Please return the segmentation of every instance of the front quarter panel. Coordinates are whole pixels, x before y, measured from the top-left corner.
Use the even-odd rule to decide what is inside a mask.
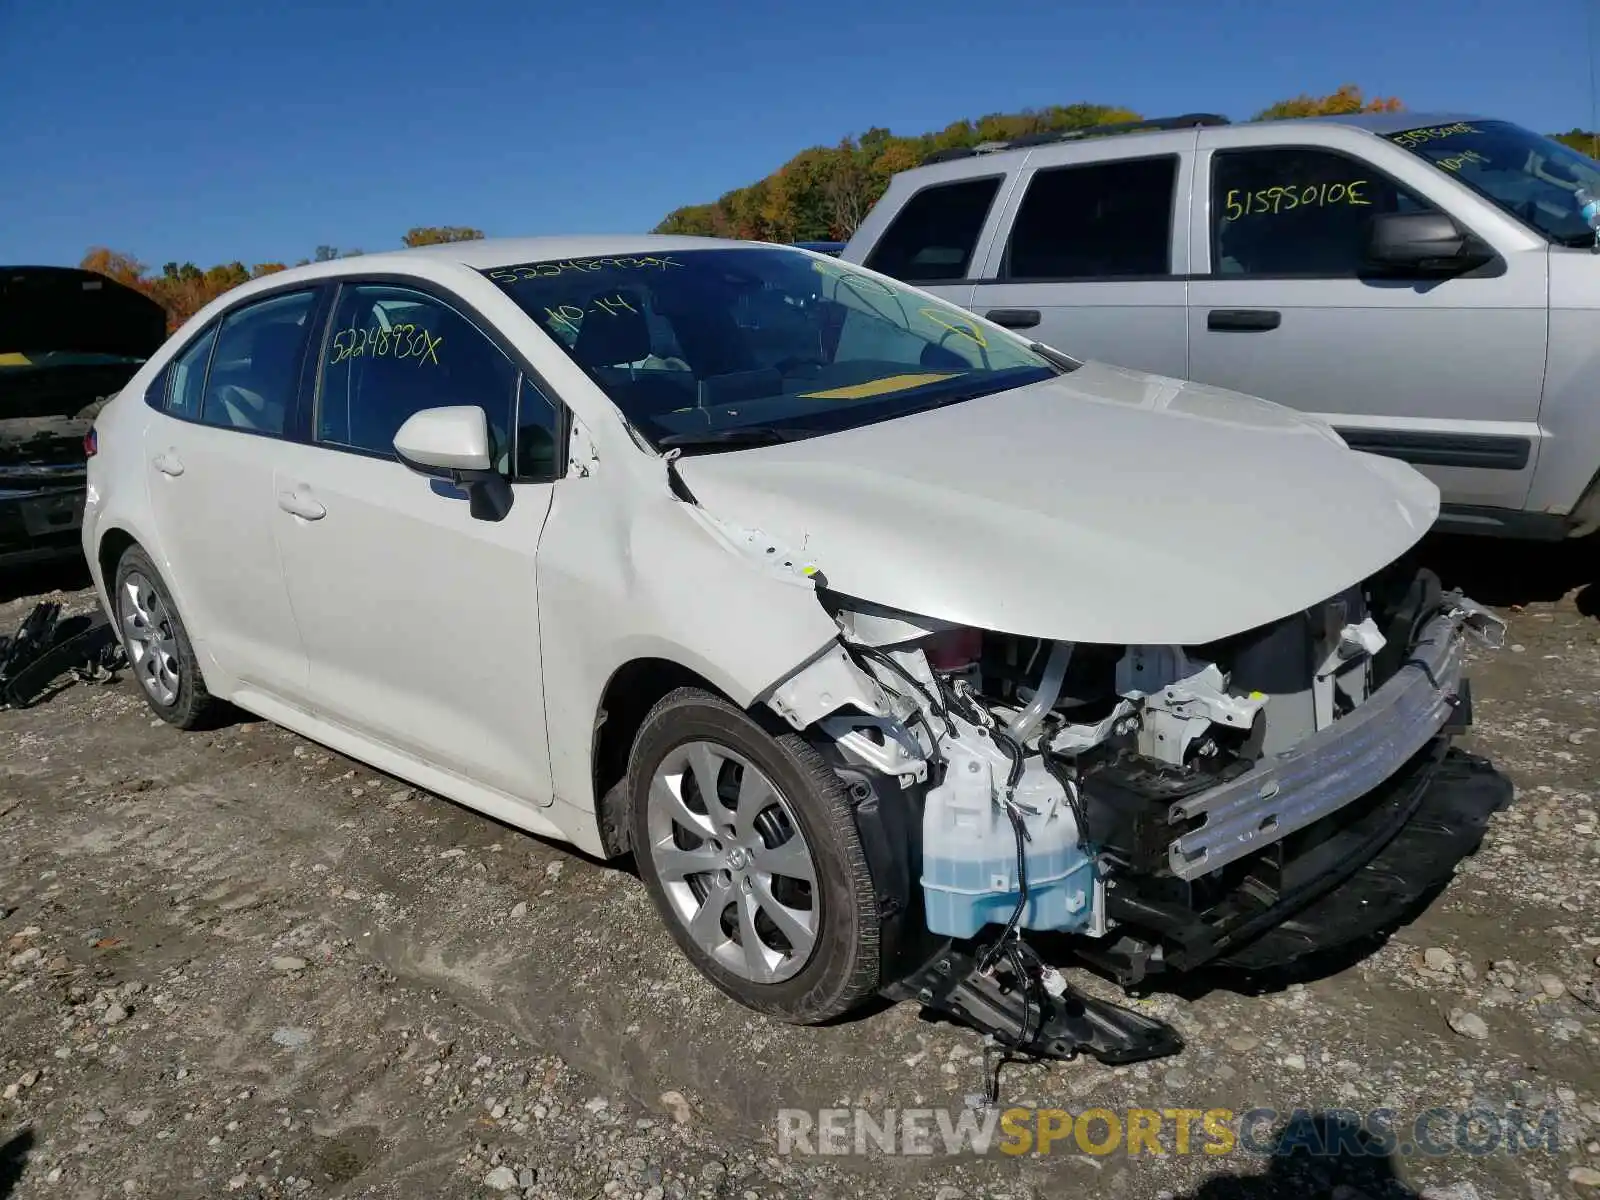
[[[638,464],[641,469],[570,478],[559,485],[538,553],[538,585],[547,717],[554,791],[558,798],[586,811],[595,809],[591,755],[595,721],[608,682],[620,667],[639,658],[665,659],[695,672],[743,707],[832,641],[839,631],[818,602],[813,584],[798,574],[788,575],[724,539],[698,509],[672,495],[659,459]]]

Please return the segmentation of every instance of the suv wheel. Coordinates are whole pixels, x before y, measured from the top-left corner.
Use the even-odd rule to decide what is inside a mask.
[[[713,983],[748,1007],[798,1023],[815,1023],[843,1014],[873,994],[879,979],[880,928],[875,892],[843,784],[805,739],[793,733],[774,737],[735,706],[703,690],[684,687],[666,696],[648,714],[633,745],[628,775],[634,852],[639,872],[681,950]]]
[[[119,561],[111,594],[113,613],[132,671],[152,709],[164,720],[182,729],[194,729],[213,722],[222,705],[207,692],[189,636],[160,576],[148,555],[138,546],[130,546]]]

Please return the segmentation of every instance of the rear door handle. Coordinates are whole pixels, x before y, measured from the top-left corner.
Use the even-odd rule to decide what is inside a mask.
[[[1217,309],[1208,311],[1207,330],[1214,331],[1258,332],[1274,330],[1280,326],[1282,317],[1280,311],[1259,309]]]
[[[985,318],[1004,327],[1014,329],[1027,329],[1035,327],[1041,323],[1041,314],[1039,310],[1025,309],[999,308],[987,311]]]
[[[284,511],[306,520],[318,520],[326,515],[326,507],[312,497],[299,489],[281,491],[278,496],[278,505]]]
[[[182,475],[184,468],[175,451],[169,451],[157,454],[152,459],[152,464],[159,472],[174,477]]]

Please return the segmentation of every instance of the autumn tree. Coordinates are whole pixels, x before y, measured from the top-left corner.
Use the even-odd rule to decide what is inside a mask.
[[[846,139],[835,148],[833,166],[825,183],[824,192],[826,197],[830,236],[839,239],[849,239],[881,194],[881,190],[874,187],[874,181],[863,151]]]
[[[1366,112],[1399,112],[1404,106],[1397,98],[1365,97],[1361,89],[1353,84],[1345,84],[1326,96],[1317,97],[1305,94],[1278,102],[1261,111],[1252,119],[1258,121],[1320,116],[1345,115]]]
[[[656,226],[656,233],[749,238],[783,241],[848,239],[880,197],[894,175],[917,165],[929,154],[944,149],[965,148],[1033,133],[1082,129],[1140,119],[1138,114],[1126,108],[1080,103],[954,122],[942,130],[913,137],[897,136],[884,127],[872,127],[855,139],[847,137],[832,147],[813,147],[800,152],[766,178],[726,193],[713,203],[689,205],[674,210]]]
[[[80,262],[81,269],[95,272],[127,286],[138,287],[143,279],[146,269],[145,265],[130,255],[101,246],[91,247]]]
[[[169,330],[175,329],[212,300],[243,283],[287,269],[283,262],[256,263],[248,268],[240,261],[225,262],[203,269],[191,262],[167,262],[158,273],[151,273],[146,265],[131,255],[102,246],[95,246],[86,252],[79,265],[84,269],[96,272],[141,292],[159,303],[167,311]],[[482,237],[480,232],[459,227],[448,227],[440,230],[413,230],[404,236],[407,244],[427,244],[410,240],[419,233],[442,233],[448,235],[434,240],[463,240],[465,235]],[[314,261],[323,262],[362,254],[360,249],[341,250],[331,245],[318,245],[314,251]],[[306,266],[313,259],[300,259],[295,265]]]
[[[814,147],[801,151],[764,179],[728,192],[713,202],[688,205],[672,210],[655,228],[658,233],[793,241],[849,238],[897,173],[913,168],[937,151],[972,148],[1031,135],[1080,131],[1141,121],[1141,114],[1125,107],[1082,102],[958,120],[939,130],[907,137],[878,126],[829,147]],[[1277,103],[1256,116],[1257,120],[1370,111],[1397,111],[1403,107],[1397,98],[1367,98],[1358,86],[1346,85],[1323,97],[1304,95]]]
[[[898,141],[886,146],[872,161],[870,168],[875,191],[880,195],[887,187],[889,181],[894,175],[917,166],[919,161],[915,150],[903,141]]]
[[[700,204],[681,207],[672,211],[656,228],[657,233],[685,236],[713,236],[713,212],[715,204]]]
[[[413,227],[402,238],[403,243],[407,248],[431,245],[484,239],[485,235],[482,230],[464,226],[442,226],[438,227]]]

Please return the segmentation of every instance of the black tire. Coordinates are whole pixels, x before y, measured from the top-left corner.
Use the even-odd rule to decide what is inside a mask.
[[[226,705],[209,694],[190,639],[163,579],[148,554],[135,544],[125,551],[118,563],[110,593],[113,619],[131,664],[135,657],[130,635],[123,622],[120,604],[129,576],[136,572],[144,577],[159,600],[166,625],[176,646],[177,680],[176,694],[170,703],[162,703],[143,683],[136,679],[141,693],[154,712],[163,720],[181,729],[192,730],[214,726],[226,710]]]
[[[628,772],[632,843],[637,868],[663,920],[688,959],[721,990],[751,1009],[797,1024],[816,1024],[846,1013],[874,995],[879,985],[881,928],[873,882],[842,781],[803,738],[793,733],[774,736],[731,703],[699,688],[680,688],[663,697],[648,713],[633,743]],[[725,969],[696,943],[668,898],[651,855],[647,811],[648,787],[658,767],[673,750],[697,739],[720,743],[754,763],[782,793],[810,849],[816,870],[817,937],[809,959],[796,974],[778,983],[755,983]]]

